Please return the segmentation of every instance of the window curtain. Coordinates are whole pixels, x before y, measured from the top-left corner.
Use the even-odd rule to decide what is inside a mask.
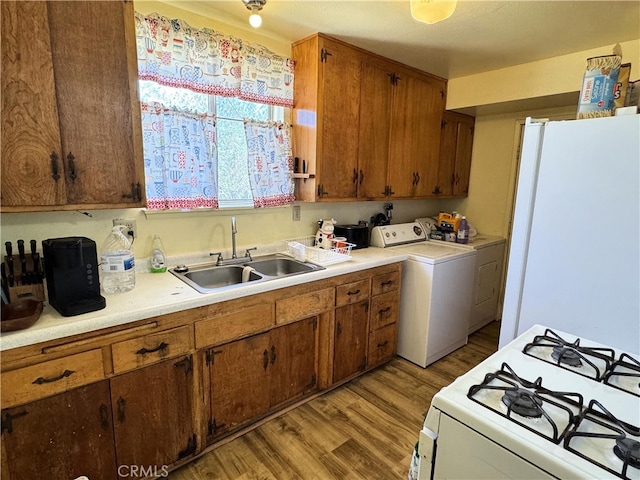
[[[164,85],[191,89],[195,92],[236,97],[245,100],[286,107],[293,107],[294,62],[290,59],[277,55],[258,45],[251,45],[239,39],[207,29],[196,29],[179,19],[171,19],[155,14],[144,16],[136,12],[135,16],[138,54],[139,79],[151,80]]]
[[[162,209],[190,209],[203,207],[218,208],[217,187],[217,155],[215,131],[215,117],[207,114],[200,114],[168,108],[158,103],[141,103],[142,114],[144,159],[146,183],[147,208],[155,210]]]
[[[261,122],[245,120],[245,131],[247,143],[249,179],[254,201],[254,208],[272,207],[290,204],[294,201],[293,162],[290,140],[290,126],[277,122]]]

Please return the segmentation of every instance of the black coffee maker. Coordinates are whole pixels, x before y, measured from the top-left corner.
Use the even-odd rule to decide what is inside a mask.
[[[43,240],[42,244],[43,248],[44,265],[49,303],[63,316],[73,316],[106,308],[106,299],[100,295],[100,290],[96,244],[93,240],[85,237],[66,237]]]

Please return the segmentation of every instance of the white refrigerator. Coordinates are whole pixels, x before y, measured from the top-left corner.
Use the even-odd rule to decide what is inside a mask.
[[[584,337],[633,353],[640,353],[640,114],[584,120],[547,122],[527,119],[519,173],[499,344],[500,348],[536,323]]]

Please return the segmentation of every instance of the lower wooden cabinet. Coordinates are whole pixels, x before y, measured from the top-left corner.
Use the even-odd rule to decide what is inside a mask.
[[[357,303],[337,308],[335,313],[333,381],[338,382],[364,370],[367,365],[367,350],[369,315],[369,299]]]
[[[205,353],[205,376],[208,377],[210,403],[208,432],[210,440],[226,434],[265,414],[280,405],[315,389],[317,376],[317,324],[318,320],[315,316],[273,329],[268,332],[209,349]]]
[[[2,440],[6,456],[3,460],[2,478],[33,480],[73,479],[86,474],[91,480],[114,479],[116,474],[116,458],[108,379],[16,407],[2,410]]]
[[[54,341],[3,352],[0,401],[2,421],[0,468],[3,480],[74,479],[84,474],[91,480],[163,476],[224,437],[321,389],[328,389],[394,357],[396,349],[400,264],[392,264],[261,294],[156,317],[124,326],[89,333],[63,341]]]
[[[194,432],[192,392],[193,378],[193,365],[192,356],[188,355],[161,362],[111,379],[111,405],[113,420],[119,478],[129,478],[131,466],[155,469],[159,472],[184,458],[191,456],[196,452],[197,440]]]

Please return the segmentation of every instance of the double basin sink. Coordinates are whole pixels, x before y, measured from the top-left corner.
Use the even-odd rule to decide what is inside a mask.
[[[196,290],[201,293],[212,293],[224,289],[232,288],[246,283],[261,282],[325,269],[323,267],[312,263],[300,261],[278,254],[260,257],[237,265],[228,265],[218,266],[209,264],[186,267],[177,267],[170,270],[172,274]]]

